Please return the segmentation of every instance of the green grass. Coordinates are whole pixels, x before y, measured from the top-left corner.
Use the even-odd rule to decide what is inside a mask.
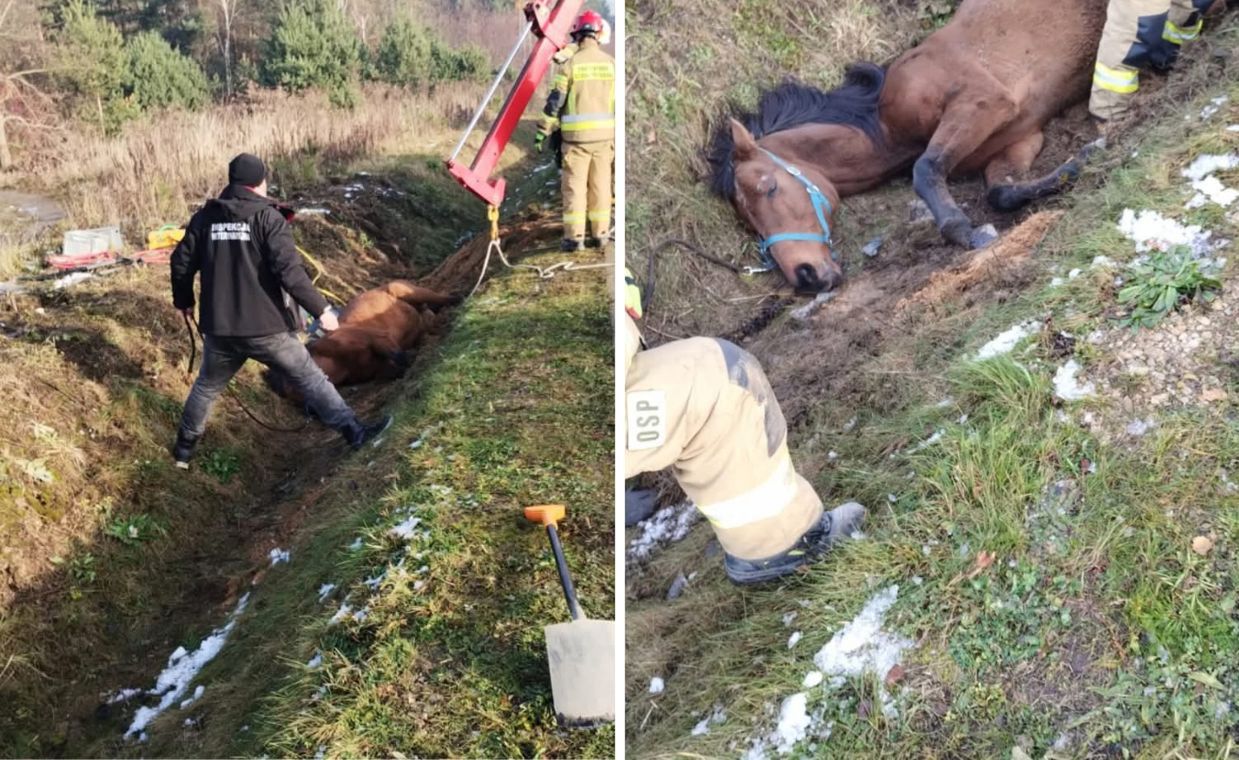
[[[902,681],[889,687],[899,709],[896,718],[883,717],[872,676],[806,691],[832,735],[803,742],[790,757],[1009,758],[1017,745],[1032,757],[1219,757],[1233,751],[1239,694],[1238,572],[1233,562],[1239,499],[1222,478],[1239,464],[1239,432],[1233,405],[1158,413],[1160,426],[1141,439],[1111,440],[1082,424],[1087,415],[1124,419],[1123,399],[1100,398],[1064,405],[1052,398],[1051,377],[1062,361],[1045,331],[1007,357],[978,363],[970,359],[981,344],[1016,322],[1033,319],[1082,338],[1098,328],[1115,328],[1123,314],[1111,271],[1098,270],[1051,288],[1049,279],[1105,255],[1124,266],[1136,255],[1114,226],[1123,208],[1152,208],[1235,238],[1236,221],[1213,212],[1198,218],[1183,210],[1185,183],[1178,172],[1196,153],[1235,150],[1234,109],[1184,134],[1182,113],[1197,113],[1206,96],[1239,94],[1233,78],[1151,122],[1092,167],[1078,190],[1055,202],[1067,211],[1036,251],[1031,285],[953,305],[889,333],[860,370],[831,375],[827,356],[821,378],[787,377],[774,391],[804,407],[790,433],[794,459],[830,504],[857,499],[869,507],[868,538],[842,546],[800,578],[759,590],[739,590],[727,583],[705,526],[655,558],[629,582],[627,752],[633,757],[736,756],[772,727],[780,700],[798,691],[815,652],[879,590],[893,583],[901,588],[885,627],[913,639]],[[789,345],[778,322],[746,346],[777,372]],[[1094,371],[1113,358],[1103,348],[1078,339],[1073,357]],[[682,598],[667,603],[661,596],[677,574],[697,574]],[[692,727],[720,706],[728,717],[703,736],[691,736]],[[701,238],[730,236],[733,224],[699,218]],[[800,332],[799,350],[810,351],[821,323]],[[1210,536],[1215,547],[1203,557],[1190,548],[1196,536]],[[679,297],[675,275],[663,278],[664,304]],[[1235,287],[1233,263],[1220,275],[1224,293]],[[667,680],[661,696],[647,693],[653,675]],[[1234,23],[1216,33],[1222,42],[1235,39]],[[629,179],[646,205],[658,199]],[[786,646],[793,629],[804,633],[794,650]],[[992,565],[977,564],[982,551],[994,554]],[[936,444],[913,450],[940,429]],[[688,191],[672,181],[665,192]]]
[[[559,501],[569,507],[562,535],[582,603],[592,617],[613,617],[612,384],[609,301],[604,278],[586,273],[561,276],[548,283],[505,272],[463,307],[444,343],[420,359],[396,394],[395,423],[381,446],[353,457],[313,501],[314,527],[289,544],[293,561],[269,571],[229,646],[198,680],[208,687],[200,708],[208,718],[197,732],[178,731],[179,712],[154,726],[149,751],[178,755],[313,755],[323,746],[329,756],[612,756],[614,730],[566,731],[555,726],[541,626],[568,619],[544,532],[521,518],[522,506]],[[363,621],[328,622],[344,600],[368,613]],[[412,515],[421,521],[412,542],[393,537],[389,529]],[[324,604],[318,602],[318,589],[327,582],[337,587]],[[317,651],[324,659],[319,669],[305,667]]]

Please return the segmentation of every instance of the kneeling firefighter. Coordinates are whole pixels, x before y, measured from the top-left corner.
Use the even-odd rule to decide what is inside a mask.
[[[630,272],[627,276],[625,354],[627,358],[625,413],[622,423],[626,443],[625,478],[670,467],[678,483],[710,523],[724,551],[725,570],[731,582],[741,585],[761,583],[782,577],[822,557],[835,542],[850,535],[863,521],[866,512],[860,504],[847,503],[827,512],[810,484],[796,471],[790,457],[785,420],[761,366],[753,356],[727,340],[700,337],[678,340],[645,351],[635,320],[641,316],[640,293]]]
[[[540,152],[557,125],[562,139],[563,161],[561,186],[564,206],[562,251],[571,252],[586,247],[587,222],[592,234],[587,245],[598,246],[610,235],[612,169],[614,158],[615,121],[615,61],[602,49],[598,38],[606,29],[604,19],[596,11],[585,11],[576,19],[571,34],[577,48],[555,79],[544,109],[544,118],[535,137],[535,145]]]

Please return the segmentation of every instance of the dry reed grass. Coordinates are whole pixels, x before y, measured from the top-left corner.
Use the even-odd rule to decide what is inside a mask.
[[[318,165],[331,165],[380,152],[385,144],[416,134],[420,137],[455,125],[476,104],[478,84],[463,83],[439,87],[432,93],[412,93],[390,88],[367,88],[361,103],[349,112],[331,108],[322,94],[289,95],[268,91],[245,103],[218,106],[199,113],[170,112],[133,124],[115,139],[88,133],[68,133],[29,162],[27,179],[51,194],[61,196],[72,224],[82,226],[120,223],[131,233],[161,224],[185,222],[190,205],[219,191],[228,159],[239,152],[254,152],[278,167],[308,157]]]

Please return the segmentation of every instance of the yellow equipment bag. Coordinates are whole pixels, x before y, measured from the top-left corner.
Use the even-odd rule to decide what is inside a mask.
[[[185,230],[172,225],[166,225],[154,231],[148,233],[147,244],[147,249],[162,249],[175,247],[183,238],[185,234]]]

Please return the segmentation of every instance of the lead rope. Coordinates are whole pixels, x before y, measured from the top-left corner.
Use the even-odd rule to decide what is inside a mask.
[[[271,432],[284,433],[295,433],[300,432],[308,426],[310,420],[306,419],[298,428],[282,428],[271,425],[258,418],[254,413],[250,411],[238,395],[234,391],[230,382],[225,390],[236,403],[244,414],[257,424]],[[197,328],[197,323],[188,314],[182,313],[183,319],[187,330],[191,351],[187,371],[192,379],[193,373],[193,367],[197,351],[197,342],[195,338],[195,333],[201,333]]]
[[[472,297],[480,286],[487,272],[492,253],[497,253],[503,265],[509,269],[527,269],[535,271],[540,279],[549,280],[559,273],[612,267],[611,263],[582,264],[570,261],[557,263],[545,268],[529,264],[512,264],[506,257],[501,244],[498,224],[499,216],[499,208],[489,205],[487,215],[490,226],[490,239],[479,277],[467,298]]]

